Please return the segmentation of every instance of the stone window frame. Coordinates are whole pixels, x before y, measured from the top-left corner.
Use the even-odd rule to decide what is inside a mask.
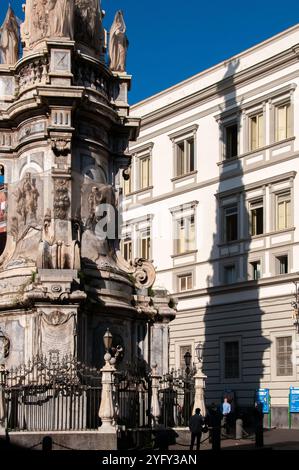
[[[247,234],[249,238],[253,239],[256,237],[262,237],[266,235],[266,229],[267,225],[266,223],[267,211],[266,190],[265,186],[260,187],[261,193],[260,195],[250,195],[250,192],[247,191],[245,195],[246,201],[246,208],[247,214],[246,221],[246,225],[244,228],[245,233]],[[254,203],[260,201],[258,200],[262,200],[263,212],[263,232],[262,234],[252,235],[251,230],[251,209],[252,211],[251,205]],[[253,191],[256,193],[258,190]]]
[[[150,241],[151,239],[149,250],[149,260],[152,260],[153,256],[153,242],[152,244],[153,236],[153,223],[152,225],[153,216],[154,215],[150,214],[145,216],[134,220],[134,240],[138,243],[135,243],[135,258],[140,258],[141,256],[142,249],[141,242],[142,244],[141,236],[141,232],[146,231],[144,230],[149,230],[150,234]]]
[[[270,208],[270,215],[269,213],[271,225],[270,231],[274,232],[278,232],[282,231],[291,230],[294,228],[294,176],[292,176],[287,180],[282,180],[273,184],[269,184],[270,190],[270,201],[271,199]],[[290,192],[291,204],[291,226],[287,228],[280,230],[277,229],[277,200],[278,196],[286,193],[288,191]],[[280,186],[284,184],[283,188]]]
[[[121,230],[121,244],[123,239],[127,235],[131,235],[132,245],[132,259],[139,258],[141,257],[141,246],[139,232],[143,230],[150,229],[150,237],[152,241],[153,229],[153,223],[152,223],[154,215],[153,214],[149,214],[144,216],[134,219],[129,220],[124,223]],[[153,242],[150,245],[150,255],[149,259],[151,260],[153,255]]]
[[[270,331],[270,339],[271,343],[270,350],[270,359],[271,357],[270,366],[270,371],[271,381],[276,382],[288,382],[297,381],[298,377],[297,376],[297,365],[293,363],[293,374],[290,376],[277,376],[276,345],[276,339],[280,337],[284,337],[288,336],[292,337],[293,355],[294,358],[294,350],[296,343],[296,331],[294,328],[290,329],[290,327],[286,328],[280,328],[279,331]]]
[[[291,273],[292,273],[293,267],[293,251],[292,246],[289,246],[285,248],[283,247],[279,247],[275,249],[271,250],[270,257],[270,268],[271,276],[286,276]],[[288,273],[284,274],[280,274],[278,271],[278,262],[277,258],[282,257],[287,255],[288,259]]]
[[[281,96],[278,96],[274,98],[269,100],[270,112],[270,144],[278,144],[294,137],[294,95],[295,87],[292,87],[288,92]],[[276,140],[276,111],[278,107],[285,104],[290,104],[290,133],[291,135],[285,139],[280,140]]]
[[[258,282],[258,280],[254,280],[252,273],[252,268],[251,264],[255,262],[260,262],[260,279],[263,279],[263,276],[265,272],[265,262],[266,264],[265,257],[265,252],[263,251],[264,252],[254,253],[249,253],[247,263],[248,261],[247,271],[248,269],[248,275],[247,277],[249,281],[253,281]]]
[[[173,276],[174,277],[173,282],[175,292],[182,294],[190,292],[194,289],[195,283],[195,269],[191,267],[190,269],[186,268],[182,270],[178,271],[175,272]],[[192,285],[191,289],[188,289],[183,291],[179,290],[179,278],[181,277],[188,276],[186,275],[191,275],[192,277]]]
[[[239,158],[240,154],[241,132],[242,127],[241,126],[240,114],[240,110],[238,110],[226,115],[216,117],[216,121],[218,122],[220,139],[219,140],[219,153],[220,157],[219,162],[227,162],[232,161]],[[238,129],[237,130],[238,134],[237,149],[237,156],[230,158],[226,158],[226,129],[236,123]]]
[[[197,244],[198,240],[197,233],[197,219],[198,221],[197,211],[198,201],[191,201],[193,202],[186,203],[169,209],[171,213],[172,217],[172,228],[173,248],[172,252],[174,257],[179,256],[186,254],[191,253],[197,250]],[[176,221],[189,216],[194,216],[194,234],[195,238],[194,243],[194,249],[180,253],[177,252],[177,239],[175,235],[176,233]]]
[[[192,355],[191,364],[195,362],[195,338],[192,338],[188,339],[179,339],[175,341],[174,342],[175,365],[176,370],[180,369],[180,347],[189,346],[191,346],[191,353]]]
[[[230,286],[234,284],[235,283],[237,283],[240,275],[240,271],[239,260],[235,257],[233,258],[225,259],[221,261],[220,266],[220,274],[221,278],[220,279],[222,284],[226,286]],[[234,266],[235,268],[235,281],[231,283],[226,282],[225,275],[225,269],[230,266]]]
[[[227,196],[220,196],[218,200],[219,214],[218,216],[220,220],[219,219],[221,229],[219,235],[220,240],[220,244],[227,244],[238,243],[242,237],[241,212],[240,214],[241,198],[241,192],[237,192]],[[227,241],[226,239],[225,226],[226,228],[225,217],[225,209],[235,206],[237,207],[238,221],[237,227],[238,235],[236,240],[231,241]]]
[[[266,102],[262,102],[253,108],[245,109],[243,112],[243,119],[245,120],[244,135],[243,139],[244,151],[246,153],[252,153],[259,152],[262,148],[266,146],[267,123]],[[251,121],[253,117],[262,114],[263,116],[263,143],[261,146],[254,149],[251,148]]]
[[[121,234],[121,242],[120,240],[121,250],[122,255],[124,258],[124,242],[125,238],[130,237],[132,245],[132,259],[134,259],[134,250],[135,246],[134,241],[134,235],[133,237],[134,232],[134,228],[132,224],[127,223],[122,227]]]
[[[122,184],[123,190],[125,195],[128,196],[138,192],[138,193],[152,189],[153,185],[153,169],[152,171],[153,163],[153,151],[154,145],[153,141],[148,143],[131,149],[131,160],[130,169],[131,189],[129,193],[125,193],[124,188],[124,184]],[[148,157],[146,156],[150,156],[150,186],[146,188],[140,188],[140,159]]]
[[[222,383],[234,383],[238,382],[239,383],[243,381],[242,372],[243,351],[242,350],[242,335],[233,335],[229,336],[222,336],[219,338],[220,370],[220,379]],[[239,376],[235,378],[225,378],[225,343],[229,342],[239,342]]]
[[[180,130],[168,135],[172,143],[173,163],[173,174],[172,179],[180,179],[193,174],[197,172],[198,164],[198,139],[197,137],[199,125],[196,124]],[[177,173],[177,145],[183,141],[190,140],[188,139],[193,138],[194,142],[194,169],[187,173],[179,175]]]

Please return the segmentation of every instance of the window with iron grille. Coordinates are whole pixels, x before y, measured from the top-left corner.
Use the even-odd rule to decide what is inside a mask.
[[[239,378],[240,372],[240,353],[239,349],[240,349],[239,341],[228,341],[224,343],[224,379],[235,379]]]
[[[276,376],[293,376],[292,351],[292,336],[286,336],[284,337],[276,337]]]
[[[185,359],[184,357],[187,352],[189,352],[192,356],[192,346],[190,345],[183,345],[185,346],[180,346],[180,350],[179,348],[180,354],[180,363],[179,367],[182,369],[185,369],[186,365],[185,363]]]

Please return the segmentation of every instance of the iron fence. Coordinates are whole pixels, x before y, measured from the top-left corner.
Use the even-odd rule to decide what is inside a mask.
[[[37,357],[18,367],[6,371],[3,385],[6,413],[6,426],[8,431],[56,431],[97,429],[100,424],[98,413],[101,395],[101,374],[99,370],[86,366],[69,355],[61,359],[57,353],[48,357]]]
[[[51,354],[47,357],[36,357],[21,366],[7,370],[1,373],[1,386],[5,404],[6,426],[7,431],[74,431],[97,430],[102,423],[98,415],[101,401],[101,370],[89,367],[70,356],[60,358],[58,353]],[[140,371],[131,366],[131,370],[116,371],[113,391],[115,407],[115,423],[128,429],[151,428],[154,422],[151,409],[152,399],[152,378],[149,371]],[[160,409],[159,424],[163,427],[188,427],[194,401],[194,381],[192,372],[172,371],[160,379],[158,394]]]

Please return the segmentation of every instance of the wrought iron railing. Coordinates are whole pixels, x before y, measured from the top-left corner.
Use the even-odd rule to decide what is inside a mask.
[[[9,431],[53,431],[97,429],[100,424],[98,413],[101,396],[101,374],[99,370],[86,366],[69,355],[60,359],[58,354],[47,357],[37,357],[18,367],[6,371],[3,388],[5,400],[6,416],[6,426]]]
[[[5,426],[8,431],[67,431],[74,430],[81,431],[98,429],[101,424],[99,413],[101,398],[101,370],[89,367],[70,356],[60,358],[58,353],[53,353],[46,357],[36,357],[24,364],[1,373],[1,388],[4,395],[6,421]],[[129,429],[150,428],[157,422],[164,427],[188,426],[194,402],[194,384],[193,371],[172,371],[160,379],[159,388],[152,388],[153,380],[149,370],[132,365],[123,371],[116,371],[113,391],[115,407],[114,423]],[[160,409],[160,417],[153,416],[152,404],[153,390],[157,390]]]

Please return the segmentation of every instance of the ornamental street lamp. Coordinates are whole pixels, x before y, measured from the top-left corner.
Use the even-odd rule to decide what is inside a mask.
[[[195,350],[195,352],[199,363],[200,362],[201,364],[203,357],[203,343],[201,342],[199,342],[196,347]]]
[[[107,328],[106,332],[103,338],[103,340],[106,351],[107,352],[111,349],[112,345],[113,337],[109,329],[110,328]]]

